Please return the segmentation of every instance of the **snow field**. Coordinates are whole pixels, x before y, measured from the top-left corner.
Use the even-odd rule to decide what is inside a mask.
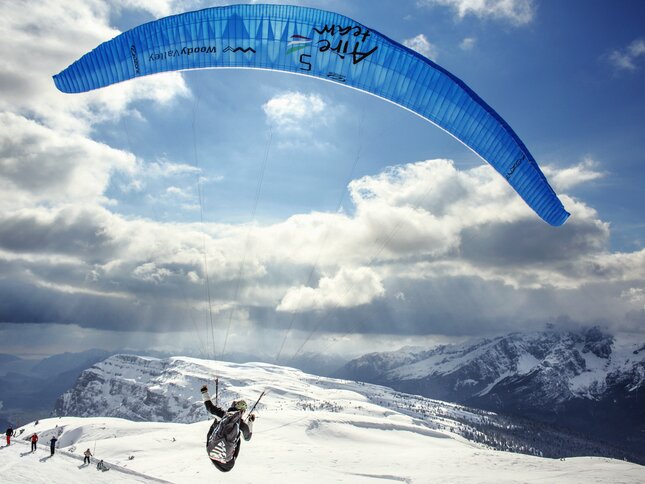
[[[578,458],[562,461],[489,450],[450,435],[418,425],[408,417],[396,415],[394,419],[346,414],[341,412],[277,411],[265,410],[257,419],[252,440],[244,442],[235,468],[229,474],[222,474],[211,465],[204,451],[205,436],[209,426],[207,421],[189,424],[133,422],[121,419],[68,417],[43,420],[36,426],[28,424],[19,439],[25,441],[0,450],[0,472],[4,482],[90,483],[97,482],[154,482],[153,478],[178,483],[193,483],[205,478],[212,482],[243,483],[380,483],[385,481],[416,483],[524,483],[532,482],[567,483],[640,483],[645,477],[645,468],[634,464],[602,458]],[[27,440],[34,430],[45,436],[60,432],[61,448],[52,459],[39,460],[49,455],[48,445],[39,445],[38,455],[21,455],[29,450]],[[81,467],[83,451],[89,447],[97,455],[90,467]],[[103,474],[95,469],[96,458],[104,459],[112,468]],[[125,474],[132,471],[146,476]],[[71,453],[76,459],[62,453]]]

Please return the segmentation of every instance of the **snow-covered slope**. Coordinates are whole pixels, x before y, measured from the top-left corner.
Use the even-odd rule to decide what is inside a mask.
[[[615,482],[636,483],[642,480],[645,468],[625,462],[592,457],[558,460],[498,451],[469,441],[457,434],[460,429],[477,432],[475,425],[507,425],[490,413],[473,411],[460,406],[399,393],[387,388],[347,381],[315,377],[296,370],[265,364],[240,365],[183,358],[160,360],[121,355],[112,357],[85,372],[76,388],[60,400],[59,412],[70,410],[111,414],[118,408],[126,414],[193,423],[137,422],[109,417],[63,417],[49,419],[27,425],[19,438],[26,441],[23,445],[0,449],[0,466],[4,482],[104,482],[105,475],[113,479],[108,482],[138,482],[141,474],[172,482],[189,483],[210,480],[232,483],[329,483],[377,483],[387,481],[415,483],[444,482],[502,483],[509,482]],[[241,397],[253,402],[263,389],[269,391],[260,404],[252,440],[244,443],[235,469],[229,474],[221,474],[210,464],[204,449],[205,436],[210,423],[200,400],[199,387],[205,382],[212,383],[216,375],[220,380],[220,398],[225,402]],[[49,453],[29,454],[26,440],[35,430],[44,441],[53,433],[59,436],[59,451],[52,459],[43,459]],[[87,448],[94,450],[96,457],[138,474],[125,475],[116,466],[106,473],[97,472],[95,467],[81,467],[80,455]],[[161,412],[154,411],[155,401],[168,400]]]
[[[181,483],[216,482],[257,484],[290,483],[325,484],[332,482],[352,484],[394,482],[422,484],[433,483],[521,483],[525,482],[605,484],[609,482],[642,483],[645,469],[638,465],[610,459],[586,457],[558,460],[488,450],[402,420],[395,427],[380,419],[368,419],[352,414],[288,410],[278,411],[265,410],[258,419],[252,440],[244,443],[235,467],[229,474],[222,474],[211,465],[203,448],[208,422],[184,424],[134,422],[111,418],[60,418],[41,420],[38,426],[27,425],[23,435],[61,433],[60,446],[52,459],[45,445],[32,455],[26,442],[0,448],[0,466],[3,484],[39,483],[50,484],[120,482],[164,482]],[[82,453],[88,447],[96,454],[90,466],[82,466]],[[111,469],[107,472],[96,471],[96,459],[103,459]]]
[[[352,361],[338,374],[343,377],[387,385],[402,391],[541,420],[585,432],[600,438],[613,440],[618,446],[624,441],[627,448],[645,458],[645,440],[641,432],[645,429],[645,351],[642,341],[633,340],[621,341],[594,328],[580,333],[564,332],[517,333],[460,345],[441,346],[433,349],[407,348],[392,353],[373,353]]]

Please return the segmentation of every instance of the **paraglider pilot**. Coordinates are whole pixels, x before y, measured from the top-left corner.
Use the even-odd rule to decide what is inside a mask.
[[[253,424],[255,417],[254,413],[250,415],[246,423],[243,418],[244,414],[247,409],[247,403],[243,400],[234,401],[227,411],[213,404],[206,385],[201,388],[202,397],[207,410],[217,417],[211,426],[207,435],[207,452],[214,466],[224,473],[232,469],[239,454],[241,443],[241,435],[247,441],[251,440]]]

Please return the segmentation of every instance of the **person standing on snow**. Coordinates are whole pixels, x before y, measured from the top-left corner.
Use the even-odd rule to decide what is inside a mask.
[[[50,439],[50,446],[51,456],[53,456],[55,452],[56,444],[56,443],[58,439],[54,436]]]
[[[10,428],[7,428],[6,433],[5,431],[7,446],[11,445],[10,444],[11,438],[13,436],[14,432],[12,427],[8,427]]]
[[[251,439],[255,415],[251,413],[247,423],[243,419],[243,415],[247,408],[247,403],[243,400],[234,401],[227,411],[213,404],[206,385],[201,388],[202,397],[207,410],[212,414],[219,418],[214,421],[209,430],[206,445],[208,454],[214,466],[224,473],[232,469],[239,454],[241,443],[241,434],[247,442]]]
[[[84,464],[90,464],[90,458],[92,455],[92,454],[89,448],[84,452]]]
[[[38,436],[35,432],[31,437],[31,452],[35,452],[37,447]]]

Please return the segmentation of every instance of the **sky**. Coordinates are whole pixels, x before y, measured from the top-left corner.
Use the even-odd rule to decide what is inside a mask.
[[[411,113],[375,97],[331,83],[275,72],[240,70],[206,70],[150,76],[77,96],[56,91],[51,78],[85,53],[120,33],[155,18],[224,3],[132,0],[6,1],[0,5],[0,38],[5,48],[0,68],[0,352],[30,357],[91,348],[148,349],[215,357],[238,351],[278,362],[309,352],[348,356],[411,345],[428,345],[511,332],[592,327],[643,337],[645,330],[645,223],[643,212],[645,105],[645,4],[637,1],[412,0],[284,2],[340,12],[431,58],[464,81],[502,116],[526,144],[572,216],[562,228],[550,227],[535,215],[492,168],[452,137]]]

